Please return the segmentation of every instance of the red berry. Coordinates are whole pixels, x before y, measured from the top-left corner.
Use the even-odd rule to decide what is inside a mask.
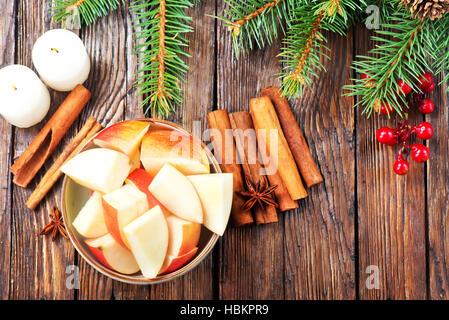
[[[419,101],[418,106],[419,111],[424,114],[429,114],[433,112],[434,108],[434,104],[432,100],[428,98],[426,98]]]
[[[411,151],[411,155],[414,160],[418,162],[424,162],[428,160],[430,155],[429,149],[425,146],[421,144],[414,144],[410,146]]]
[[[366,73],[362,75],[362,79],[370,79],[371,77],[367,74]]]
[[[422,88],[423,92],[428,93],[432,92],[433,91],[435,87],[435,83],[433,82],[427,87]]]
[[[376,138],[380,143],[385,144],[391,146],[395,145],[398,141],[398,137],[396,135],[394,130],[390,128],[386,127],[381,127],[383,128],[378,129],[376,133]]]
[[[409,164],[406,160],[402,159],[397,159],[394,164],[393,168],[395,173],[399,175],[404,175],[408,173],[409,169]]]
[[[409,94],[412,90],[412,89],[406,82],[401,79],[398,82],[398,84],[401,90],[400,89],[400,93],[403,93],[405,95]]]
[[[387,115],[391,113],[393,109],[387,102],[382,102],[380,108],[380,113],[384,115]]]
[[[430,139],[433,135],[434,131],[432,126],[430,123],[426,122],[423,122],[417,125],[413,130],[414,133],[421,139],[425,140]]]
[[[429,87],[432,84],[434,84],[433,76],[430,72],[426,72],[420,76],[418,80],[419,80],[419,87],[422,89]]]

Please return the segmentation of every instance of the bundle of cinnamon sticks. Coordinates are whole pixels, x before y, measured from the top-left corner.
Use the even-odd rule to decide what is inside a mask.
[[[234,199],[231,213],[234,224],[240,226],[255,222],[259,224],[278,222],[277,206],[281,212],[298,208],[298,200],[307,197],[307,192],[302,181],[308,188],[324,181],[286,98],[282,97],[279,87],[266,87],[261,92],[261,97],[251,99],[249,103],[250,112],[239,112],[228,114],[226,110],[219,110],[209,113],[207,118],[211,131],[211,139],[215,154],[223,172],[232,173],[234,178]],[[274,186],[274,195],[277,205],[254,205],[252,210],[245,209],[245,200],[241,195],[251,193],[246,191],[255,185]]]

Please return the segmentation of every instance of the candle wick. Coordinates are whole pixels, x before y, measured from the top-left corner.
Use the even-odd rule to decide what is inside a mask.
[[[51,50],[57,52],[55,53],[59,53],[59,51],[55,48],[51,48]]]
[[[13,89],[16,90],[17,90],[17,88],[14,84],[13,86]]]

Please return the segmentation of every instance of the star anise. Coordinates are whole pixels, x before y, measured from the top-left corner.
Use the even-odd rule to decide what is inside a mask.
[[[53,210],[53,214],[50,214],[51,222],[43,228],[43,229],[40,233],[40,235],[46,235],[51,233],[52,235],[52,241],[56,241],[55,240],[59,233],[60,234],[65,238],[68,239],[68,235],[64,225],[63,219],[60,212],[58,208],[54,207]]]
[[[263,209],[265,204],[273,206],[277,208],[280,207],[271,195],[277,187],[277,185],[269,186],[266,184],[265,180],[259,181],[256,185],[252,182],[248,176],[245,176],[245,179],[248,191],[240,191],[237,193],[246,198],[250,198],[243,204],[242,209],[245,210],[250,210],[256,203]]]

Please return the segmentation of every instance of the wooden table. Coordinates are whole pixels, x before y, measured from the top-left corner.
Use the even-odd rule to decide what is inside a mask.
[[[449,299],[449,251],[448,190],[449,164],[448,125],[449,117],[445,87],[438,88],[432,95],[437,109],[431,116],[412,115],[412,121],[430,120],[435,129],[435,137],[428,142],[432,159],[426,164],[411,163],[410,175],[403,177],[396,176],[392,170],[395,154],[394,148],[382,146],[374,141],[376,128],[395,123],[375,116],[368,120],[353,108],[354,98],[342,97],[342,85],[347,84],[354,75],[350,67],[353,57],[369,49],[369,32],[362,26],[357,26],[344,37],[329,36],[330,58],[324,62],[328,72],[322,72],[311,90],[307,90],[302,98],[291,103],[324,178],[324,183],[309,190],[309,197],[300,202],[300,208],[280,215],[280,223],[239,228],[229,227],[209,257],[192,272],[172,282],[153,286],[138,286],[123,284],[100,275],[79,256],[69,241],[61,239],[54,242],[37,234],[49,220],[48,211],[60,201],[61,180],[34,213],[25,207],[26,199],[52,161],[48,161],[27,190],[13,185],[9,168],[43,126],[44,122],[30,129],[17,129],[0,120],[2,147],[0,157],[1,210],[0,221],[0,299],[322,299]],[[230,111],[248,110],[248,99],[257,96],[263,86],[278,84],[277,74],[282,66],[276,57],[280,46],[279,42],[263,50],[256,50],[240,60],[235,59],[229,33],[221,23],[205,14],[223,13],[223,1],[204,0],[192,10],[194,33],[189,34],[190,69],[185,86],[185,101],[172,120],[191,130],[193,120],[199,120],[206,129],[205,115],[212,110],[225,108]],[[137,62],[133,52],[131,16],[125,5],[119,10],[90,27],[84,28],[79,32],[91,56],[93,68],[86,85],[92,92],[92,99],[52,157],[53,161],[89,115],[95,115],[104,126],[121,120],[143,116],[133,84]],[[20,1],[0,1],[0,67],[19,62],[32,68],[31,49],[36,39],[44,32],[57,26],[51,19],[48,0]],[[77,291],[66,284],[72,265],[79,267],[80,282]],[[52,106],[47,120],[65,97],[64,93],[52,93]],[[372,287],[378,275],[378,289]]]

